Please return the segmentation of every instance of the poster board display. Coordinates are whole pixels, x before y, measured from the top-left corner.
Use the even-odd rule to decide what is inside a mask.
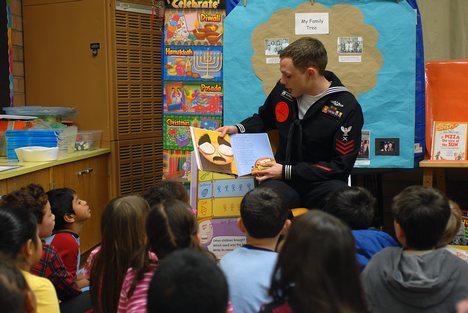
[[[278,52],[270,53],[268,46],[275,39],[289,43],[303,36],[312,36],[322,41],[328,52],[328,69],[334,72],[348,89],[356,96],[363,110],[365,123],[363,129],[369,133],[369,155],[355,166],[373,168],[410,168],[414,167],[415,99],[416,35],[416,11],[405,1],[366,1],[350,0],[345,2],[336,0],[323,0],[313,3],[296,0],[275,1],[259,0],[244,7],[241,2],[225,17],[224,40],[224,102],[224,125],[233,125],[257,112],[258,107],[262,105],[269,92],[280,77]],[[390,141],[399,145],[398,149],[392,153],[380,153],[380,144]],[[328,28],[321,26],[328,23]]]

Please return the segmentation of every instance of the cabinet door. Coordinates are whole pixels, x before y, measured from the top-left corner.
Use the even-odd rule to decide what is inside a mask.
[[[0,195],[4,195],[8,193],[7,189],[7,185],[6,180],[0,180]]]
[[[11,192],[20,189],[20,188],[32,183],[40,184],[46,191],[49,189],[50,175],[50,169],[46,169],[40,170],[11,178],[5,180],[6,188],[6,192]]]
[[[109,194],[108,155],[104,155],[57,166],[53,168],[52,179],[53,188],[69,187],[75,190],[81,199],[86,200],[91,208],[91,217],[84,225],[80,234],[81,248],[82,254],[97,245],[100,241],[100,222],[103,208],[109,200]]]

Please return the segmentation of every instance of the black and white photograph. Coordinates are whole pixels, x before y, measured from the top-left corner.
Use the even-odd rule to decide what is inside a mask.
[[[363,52],[363,37],[338,37],[337,42],[337,52],[340,54],[362,54]]]
[[[267,38],[269,39],[265,39],[265,55],[279,55],[281,51],[289,45],[289,39],[285,38]]]

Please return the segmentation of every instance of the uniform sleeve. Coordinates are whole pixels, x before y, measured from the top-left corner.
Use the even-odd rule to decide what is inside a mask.
[[[255,133],[266,132],[272,129],[276,129],[275,120],[274,99],[281,88],[282,90],[282,85],[278,82],[274,89],[272,90],[262,106],[258,109],[258,113],[256,113],[252,116],[244,120],[239,124],[235,125],[238,129],[240,133]]]
[[[333,141],[332,156],[330,161],[321,161],[317,163],[311,163],[301,162],[294,165],[283,165],[283,176],[285,180],[302,181],[321,181],[338,179],[343,181],[351,172],[359,151],[361,139],[361,131],[363,123],[363,119],[362,112],[359,106],[356,109],[350,112],[345,120],[335,133],[333,137]]]

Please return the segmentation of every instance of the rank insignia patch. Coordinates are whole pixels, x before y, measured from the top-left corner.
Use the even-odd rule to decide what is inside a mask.
[[[351,153],[354,149],[354,140],[346,141],[336,140],[336,144],[335,147],[338,152],[344,155]]]

